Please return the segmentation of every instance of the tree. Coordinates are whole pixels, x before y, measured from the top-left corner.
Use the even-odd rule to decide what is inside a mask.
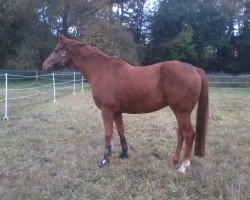
[[[133,39],[133,35],[127,31],[126,30],[121,24],[117,23],[110,22],[106,20],[100,20],[100,21],[96,23],[89,27],[82,38],[83,42],[92,45],[96,46],[106,53],[110,55],[115,55],[123,59],[129,63],[134,65],[138,65],[139,61],[137,51],[137,46],[134,41]]]
[[[72,38],[87,40],[94,35],[95,39],[91,38],[92,45],[97,46],[102,46],[106,51],[119,56],[124,59],[132,63],[138,63],[137,46],[134,42],[132,35],[127,32],[123,27],[115,22],[110,11],[110,7],[105,0],[61,0],[32,0],[8,0],[1,3],[0,8],[0,22],[1,26],[0,31],[1,40],[0,49],[0,60],[1,68],[16,69],[31,69],[40,68],[45,57],[47,57],[52,50],[56,41],[56,36],[59,31]],[[96,32],[93,30],[98,28],[103,27],[98,34],[89,34]],[[110,35],[116,36],[111,39]],[[129,44],[130,50],[127,49]],[[126,41],[127,45],[122,41]]]
[[[250,72],[250,65],[249,67],[250,59],[250,2],[248,1],[244,1],[244,6],[243,11],[244,9],[243,21],[243,25],[240,30],[240,33],[238,37],[238,53],[237,58],[238,56],[238,62],[241,66],[242,70],[245,72]]]
[[[237,73],[241,71],[245,62],[241,59],[241,55],[245,56],[248,48],[247,46],[248,32],[246,27],[246,21],[249,21],[249,16],[247,16],[247,6],[249,1],[243,0],[210,0],[206,1],[202,0],[193,0],[189,1],[181,0],[163,0],[159,2],[159,7],[154,15],[152,21],[150,28],[151,35],[147,50],[145,63],[153,63],[168,59],[179,59],[204,68],[209,71],[222,71],[233,73]],[[183,29],[183,24],[186,24],[189,29]]]
[[[147,16],[145,12],[145,6],[146,0],[111,0],[110,2],[115,9],[116,11],[114,15],[115,19],[116,19],[129,31],[133,33],[135,42],[138,44],[144,44],[146,36],[145,35],[145,31]]]
[[[9,0],[1,2],[0,7],[1,13],[0,17],[1,29],[1,37],[0,52],[1,56],[0,58],[1,68],[5,67],[11,69],[26,69],[35,68],[41,63],[40,59],[44,56],[46,51],[50,48],[51,44],[50,42],[46,42],[50,39],[49,27],[42,23],[38,18],[38,10],[41,4],[40,4],[39,0],[30,1],[28,0]],[[43,42],[41,46],[41,41]]]
[[[204,68],[208,71],[223,71],[232,73],[249,72],[250,52],[250,13],[250,4],[248,0],[161,0],[154,12],[149,13],[145,7],[147,0],[40,0],[0,0],[0,68],[19,69],[32,69],[41,67],[44,58],[48,56],[55,44],[58,30],[71,38],[75,38],[102,49],[106,53],[118,56],[132,64],[141,64],[145,65],[171,59],[179,59]]]
[[[178,49],[180,50],[180,48],[184,43],[183,37],[185,37],[183,26],[185,24],[191,30],[193,29],[191,25],[192,17],[193,13],[191,7],[193,5],[190,1],[180,0],[177,1],[173,0],[160,1],[158,9],[152,18],[152,22],[150,28],[150,32],[149,43],[147,46],[146,57],[145,64],[148,64],[168,59],[175,59],[185,57],[189,57],[188,55],[178,55],[178,53],[171,50],[170,49],[174,44],[178,43]],[[192,44],[192,39],[188,38],[191,40],[184,45]],[[190,31],[189,31],[189,37],[194,34]],[[182,54],[184,51],[178,51]],[[193,50],[194,46],[191,47]]]
[[[163,43],[163,47],[166,54],[168,56],[167,59],[176,59],[185,61],[189,61],[196,58],[197,54],[196,50],[195,52],[195,47],[193,43],[193,32],[192,28],[188,25],[187,24],[183,24],[183,28],[182,29],[174,38],[168,39]]]

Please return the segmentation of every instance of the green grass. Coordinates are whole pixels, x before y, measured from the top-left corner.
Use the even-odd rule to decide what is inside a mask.
[[[199,199],[234,199],[249,199],[250,159],[250,91],[245,89],[232,89],[210,88],[210,117],[207,141],[206,156],[201,159],[192,156],[191,167],[186,174],[182,174],[173,169],[171,162],[172,156],[176,142],[176,134],[177,124],[173,114],[170,109],[166,108],[154,113],[139,115],[124,115],[124,119],[130,157],[127,161],[118,159],[120,148],[118,134],[114,132],[113,152],[111,165],[105,169],[99,169],[97,164],[102,157],[103,147],[103,127],[100,112],[95,106],[89,90],[73,95],[69,93],[61,93],[57,103],[53,103],[50,98],[42,96],[31,100],[15,101],[10,109],[11,120],[5,122],[0,120],[0,199],[77,199]]]

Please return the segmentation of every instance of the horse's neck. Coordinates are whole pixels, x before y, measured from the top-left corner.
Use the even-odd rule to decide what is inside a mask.
[[[105,66],[107,65],[106,61],[93,54],[92,52],[89,52],[89,55],[82,55],[81,53],[75,54],[72,57],[73,64],[74,64],[77,69],[81,72],[88,81],[90,85],[94,80],[103,74],[105,70]],[[82,52],[80,51],[79,51],[77,52]]]

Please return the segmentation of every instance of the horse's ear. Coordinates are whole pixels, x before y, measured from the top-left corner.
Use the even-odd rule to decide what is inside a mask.
[[[62,43],[64,43],[67,38],[62,34],[60,32],[58,35],[58,40]]]

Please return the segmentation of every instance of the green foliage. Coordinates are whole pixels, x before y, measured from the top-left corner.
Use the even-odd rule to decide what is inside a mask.
[[[196,53],[195,49],[195,45],[193,43],[193,31],[191,27],[185,24],[182,29],[180,33],[179,33],[172,39],[167,39],[163,44],[163,48],[165,48],[165,53],[166,51],[167,55],[171,55],[171,58],[169,59],[173,59],[184,60],[184,61],[192,59],[192,58],[197,56]]]
[[[112,6],[116,6],[117,10],[114,17],[130,31],[133,33],[134,37],[136,43],[144,43],[146,35],[146,33],[143,29],[143,28],[146,24],[145,25],[146,19],[146,14],[144,8],[146,1],[147,0],[129,0],[131,1],[125,0],[114,0]]]
[[[205,68],[209,71],[223,71],[233,73],[246,72],[250,71],[246,61],[249,56],[250,51],[248,41],[247,25],[249,22],[249,1],[239,0],[221,0],[223,1],[211,0],[207,1],[197,0],[188,1],[184,0],[163,0],[159,2],[158,9],[152,18],[152,22],[150,28],[151,33],[147,47],[145,63],[153,63],[168,59],[179,59]],[[182,28],[184,23],[189,29]]]
[[[138,64],[137,47],[131,34],[124,28],[119,23],[113,22],[112,9],[110,11],[110,5],[104,0],[99,1],[95,0],[90,1],[86,0],[65,0],[61,1],[57,0],[53,1],[47,0],[36,0],[32,1],[28,0],[7,0],[0,4],[0,24],[2,25],[0,29],[0,68],[15,69],[30,69],[41,68],[42,63],[54,47],[56,41],[55,34],[59,31],[70,37],[82,38],[95,46],[102,47],[103,50],[112,55],[118,55],[123,59],[133,64]]]
[[[110,55],[115,55],[123,59],[129,63],[134,65],[138,65],[138,55],[136,50],[138,46],[134,43],[132,34],[125,30],[124,26],[123,28],[119,23],[112,23],[108,21],[104,20],[100,20],[100,21],[95,23],[89,27],[85,34],[83,38],[84,43],[90,44],[91,45],[96,46],[102,50],[103,51]]]
[[[12,1],[8,0],[3,2],[0,6],[0,8],[3,12],[0,18],[0,23],[2,24],[1,33],[0,31],[2,41],[0,45],[0,68],[4,67],[10,69],[32,69],[36,68],[41,65],[42,60],[47,56],[48,50],[51,46],[52,36],[50,33],[50,27],[38,20],[38,14],[37,10],[41,5],[39,0],[29,1],[30,0]]]
[[[40,68],[45,57],[49,55],[56,41],[55,37],[58,31],[69,37],[79,39],[100,48],[109,55],[115,55],[134,65],[143,64],[145,65],[171,59],[178,59],[204,68],[208,71],[221,71],[233,73],[250,72],[249,64],[250,60],[250,2],[245,0],[211,0],[207,1],[201,0],[159,0],[157,6],[154,11],[146,8],[147,0],[52,0],[0,0],[0,68],[17,69],[31,69]]]

